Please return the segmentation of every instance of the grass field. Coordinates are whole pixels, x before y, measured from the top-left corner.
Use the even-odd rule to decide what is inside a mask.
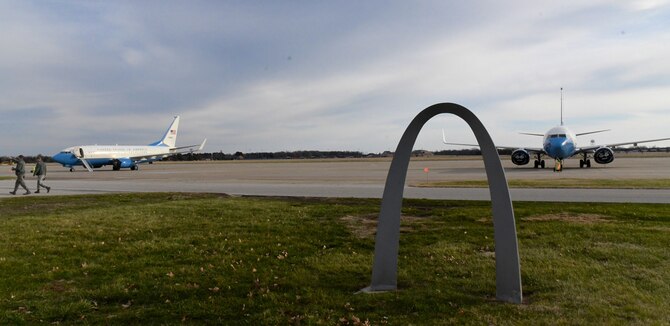
[[[578,188],[601,189],[670,189],[670,179],[589,179],[567,178],[559,179],[514,179],[508,180],[509,188]],[[465,188],[475,188],[488,187],[488,180],[453,180],[451,181],[439,181],[419,183],[413,186],[422,187]]]
[[[524,305],[495,302],[493,235],[489,202],[406,200],[403,210],[399,274],[399,291],[374,295],[354,293],[369,284],[379,200],[242,198],[202,194],[166,194],[89,195],[85,196],[8,198],[0,200],[0,324],[62,323],[67,324],[196,324],[211,323],[253,325],[298,324],[352,325],[513,324],[670,324],[670,205],[515,203],[524,295]]]

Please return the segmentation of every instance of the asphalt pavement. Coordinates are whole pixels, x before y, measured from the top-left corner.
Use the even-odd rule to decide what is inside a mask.
[[[82,169],[72,172],[62,167],[51,164],[46,182],[54,190],[49,194],[42,193],[36,196],[112,193],[155,192],[195,192],[224,193],[234,195],[332,197],[381,198],[390,159],[360,159],[356,160],[304,160],[171,163],[165,162],[142,166],[139,171],[112,171],[108,167],[89,173]],[[477,159],[417,159],[410,162],[404,196],[410,198],[473,200],[490,200],[488,188],[420,188],[410,186],[419,182],[449,180],[480,180],[486,178],[482,161]],[[557,173],[548,168],[544,170],[513,166],[503,157],[507,179],[558,179],[562,178],[581,179],[643,179],[666,178],[670,176],[670,157],[619,158],[609,165],[580,169],[576,160],[568,160],[564,172]],[[603,202],[670,203],[670,189],[510,189],[511,197],[513,201]],[[1,180],[0,185],[0,197],[9,197],[14,185],[14,180]],[[9,166],[2,166],[0,176],[12,176]],[[29,176],[26,181],[33,192],[37,181]]]

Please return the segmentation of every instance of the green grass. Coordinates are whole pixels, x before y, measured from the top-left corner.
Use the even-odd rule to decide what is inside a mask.
[[[13,180],[17,177],[9,176],[0,176],[0,180]]]
[[[605,189],[670,189],[670,179],[589,179],[567,178],[562,178],[558,179],[516,179],[508,180],[509,188],[582,188]],[[465,188],[475,188],[488,187],[488,180],[454,180],[452,181],[440,181],[419,183],[413,186],[422,187]]]
[[[379,209],[379,200],[238,198],[201,194],[131,194],[121,195],[10,198],[0,200],[0,324],[143,324],[322,324],[326,325],[363,323],[396,325],[489,324],[670,324],[670,205],[515,203],[525,304],[517,305],[495,302],[493,235],[489,202],[408,200],[404,204],[400,252],[399,291],[372,295],[353,293],[369,284],[374,243],[374,222]]]

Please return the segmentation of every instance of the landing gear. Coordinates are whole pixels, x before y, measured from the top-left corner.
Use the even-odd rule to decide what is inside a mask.
[[[69,170],[70,172],[74,172],[74,168],[72,166]]]
[[[132,171],[139,170],[139,167],[136,165],[131,166],[130,168]]]
[[[580,160],[580,168],[586,167],[589,168],[591,167],[591,161],[588,159],[584,160]]]
[[[558,159],[555,161],[555,165],[554,172],[561,172],[563,167],[563,160]]]
[[[591,162],[589,158],[588,160],[587,153],[584,153],[584,158],[580,160],[580,168],[586,167],[589,168],[591,167]]]
[[[545,161],[541,159],[541,154],[539,153],[537,153],[537,158],[534,162],[534,167],[536,170],[539,166],[540,167],[543,169],[545,168]]]
[[[118,160],[114,160],[112,164],[113,170],[114,171],[119,171],[121,168],[121,162]]]

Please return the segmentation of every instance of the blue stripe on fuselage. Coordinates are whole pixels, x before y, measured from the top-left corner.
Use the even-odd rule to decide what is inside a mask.
[[[571,157],[575,151],[575,146],[574,142],[567,139],[567,137],[557,137],[546,139],[544,145],[544,149],[548,156],[555,159],[563,159]]]
[[[54,161],[59,163],[65,167],[83,166],[82,162],[73,154],[69,153],[61,153],[63,152],[51,156]],[[87,162],[93,167],[100,167],[100,166],[112,164],[112,160],[103,158],[104,159],[88,159]]]

